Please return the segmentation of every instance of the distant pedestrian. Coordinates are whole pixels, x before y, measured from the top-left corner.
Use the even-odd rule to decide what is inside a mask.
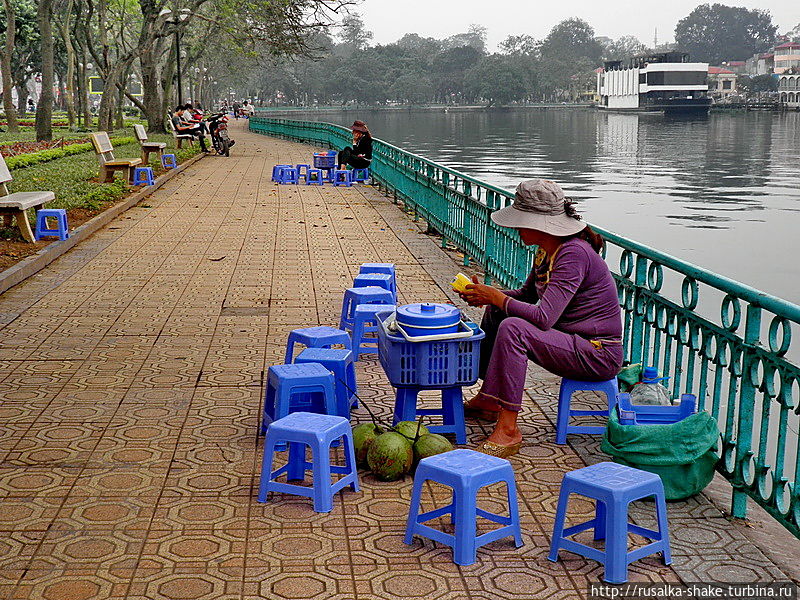
[[[241,106],[238,101],[234,101],[233,105],[232,105],[234,117],[238,120],[240,113]]]

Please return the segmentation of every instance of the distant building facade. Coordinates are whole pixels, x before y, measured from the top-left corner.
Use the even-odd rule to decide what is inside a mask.
[[[729,69],[709,65],[708,69],[709,95],[718,100],[723,100],[738,93],[737,86],[737,74]]]
[[[774,52],[774,67],[773,72],[779,75],[792,68],[800,69],[800,43],[794,42],[786,42],[775,47]]]
[[[779,75],[779,81],[778,90],[780,102],[789,108],[800,108],[800,68],[793,67]]]

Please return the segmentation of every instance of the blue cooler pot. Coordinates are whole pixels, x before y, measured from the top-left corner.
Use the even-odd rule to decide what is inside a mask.
[[[454,306],[445,304],[427,303],[416,303],[398,307],[396,311],[396,320],[398,325],[402,327],[408,336],[417,337],[455,333],[459,331],[461,316],[460,310]]]

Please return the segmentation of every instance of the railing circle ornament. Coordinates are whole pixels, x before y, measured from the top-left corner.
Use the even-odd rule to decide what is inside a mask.
[[[660,291],[663,284],[663,266],[654,262],[650,264],[648,270],[647,281],[648,287],[651,291],[656,293]]]
[[[788,350],[791,344],[791,324],[786,318],[777,316],[772,319],[769,329],[768,336],[769,347],[771,352],[775,353],[779,356],[784,356]],[[781,332],[781,336],[780,343],[778,343],[778,330],[780,326]]]
[[[727,294],[723,300],[721,306],[721,318],[723,327],[730,331],[734,331],[739,327],[741,320],[741,305],[739,299]]]
[[[634,266],[633,255],[630,250],[625,249],[621,252],[619,266],[620,264],[620,275],[624,277],[629,279],[632,275]]]
[[[788,485],[788,481],[784,478],[776,479],[774,473],[772,473],[773,483],[772,500],[776,508],[782,515],[786,515],[788,513],[791,502],[790,489]]]
[[[699,288],[696,280],[687,276],[682,283],[682,299],[683,307],[689,310],[694,310],[698,304],[699,296]]]

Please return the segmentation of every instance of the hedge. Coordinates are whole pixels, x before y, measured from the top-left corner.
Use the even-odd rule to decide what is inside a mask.
[[[5,158],[8,168],[11,170],[17,169],[58,159],[73,155],[79,154],[93,150],[93,144],[89,143],[67,145],[62,148],[52,149]],[[133,137],[123,137],[112,140],[114,146],[121,146],[133,143],[137,140]]]

